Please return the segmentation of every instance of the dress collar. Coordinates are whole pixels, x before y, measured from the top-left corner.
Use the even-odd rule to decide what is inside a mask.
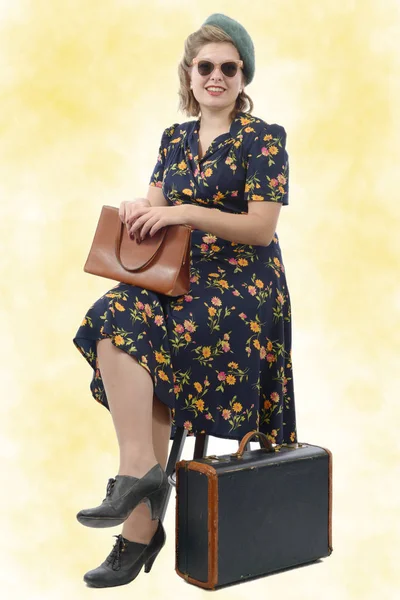
[[[194,123],[192,131],[193,145],[193,153],[196,158],[198,163],[203,161],[218,144],[225,143],[232,139],[236,137],[241,128],[241,118],[246,114],[242,112],[238,112],[236,116],[231,123],[229,131],[219,135],[214,139],[209,147],[199,162],[198,158],[199,138],[200,118],[193,122]]]
[[[218,136],[218,138],[229,134],[229,137],[236,137],[236,136],[239,131],[241,127],[241,118],[245,116],[245,113],[241,112],[238,112],[236,116],[231,123],[230,127],[229,132],[226,132],[220,136]],[[195,121],[194,122],[194,126],[193,131],[195,131],[198,136],[199,131],[201,118],[200,118]]]

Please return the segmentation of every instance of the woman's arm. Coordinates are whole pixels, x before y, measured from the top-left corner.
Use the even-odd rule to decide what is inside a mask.
[[[164,196],[164,194],[161,188],[153,185],[150,185],[148,189],[147,198],[149,201],[150,206],[168,206],[168,203]]]
[[[249,202],[248,214],[229,214],[216,209],[205,208],[189,204],[185,204],[174,206],[131,206],[131,216],[127,219],[128,232],[132,235],[136,235],[139,230],[142,240],[148,234],[153,235],[162,227],[174,224],[185,224],[197,229],[213,234],[226,240],[243,244],[267,246],[271,243],[275,230],[281,204],[273,202]]]
[[[269,202],[248,202],[248,214],[232,214],[213,209],[192,205],[182,205],[186,211],[185,223],[192,227],[215,235],[229,241],[233,241],[242,244],[268,246],[272,241],[275,231],[281,207],[281,203]]]

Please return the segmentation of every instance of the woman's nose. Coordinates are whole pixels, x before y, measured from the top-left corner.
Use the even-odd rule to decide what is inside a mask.
[[[223,79],[223,75],[221,70],[219,66],[216,66],[214,70],[211,74],[211,79],[213,79],[218,78],[216,79],[221,80]]]

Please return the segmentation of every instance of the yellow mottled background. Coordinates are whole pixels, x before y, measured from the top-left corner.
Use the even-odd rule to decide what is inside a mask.
[[[0,162],[1,466],[1,598],[57,599],[98,597],[117,598],[200,598],[208,593],[183,582],[174,572],[174,515],[172,498],[166,518],[167,542],[149,577],[143,573],[129,586],[97,591],[85,587],[83,573],[99,564],[110,551],[117,530],[88,530],[77,523],[75,513],[103,498],[105,483],[117,470],[117,445],[109,413],[94,402],[89,391],[90,370],[71,342],[88,306],[112,284],[82,272],[101,206],[145,194],[164,127],[188,117],[178,112],[177,69],[185,38],[213,12],[222,12],[240,21],[252,36],[256,50],[256,76],[248,90],[255,103],[254,115],[286,127],[291,168],[290,205],[282,210],[278,227],[293,309],[293,357],[299,441],[329,447],[333,453],[333,554],[318,563],[219,591],[218,598],[231,600],[255,597],[306,600],[394,600],[400,596],[399,421],[400,282],[399,113],[400,99],[400,5],[396,0],[260,0],[249,3],[238,1],[30,0],[0,0]],[[227,453],[237,449],[233,441],[211,439],[210,453]],[[187,440],[184,457],[190,457],[194,440]],[[265,551],[274,552],[274,539],[266,540]]]

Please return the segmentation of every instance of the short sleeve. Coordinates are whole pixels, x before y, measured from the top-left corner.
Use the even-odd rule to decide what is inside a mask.
[[[286,131],[282,126],[275,124],[267,125],[256,135],[251,143],[248,153],[246,178],[245,183],[245,201],[264,201],[277,202],[287,206],[288,202],[289,178],[289,160],[286,148]]]
[[[149,186],[162,187],[163,178],[166,158],[169,148],[170,143],[172,139],[176,128],[179,124],[177,123],[165,129],[161,137],[161,140],[156,164],[151,175],[149,183]]]

